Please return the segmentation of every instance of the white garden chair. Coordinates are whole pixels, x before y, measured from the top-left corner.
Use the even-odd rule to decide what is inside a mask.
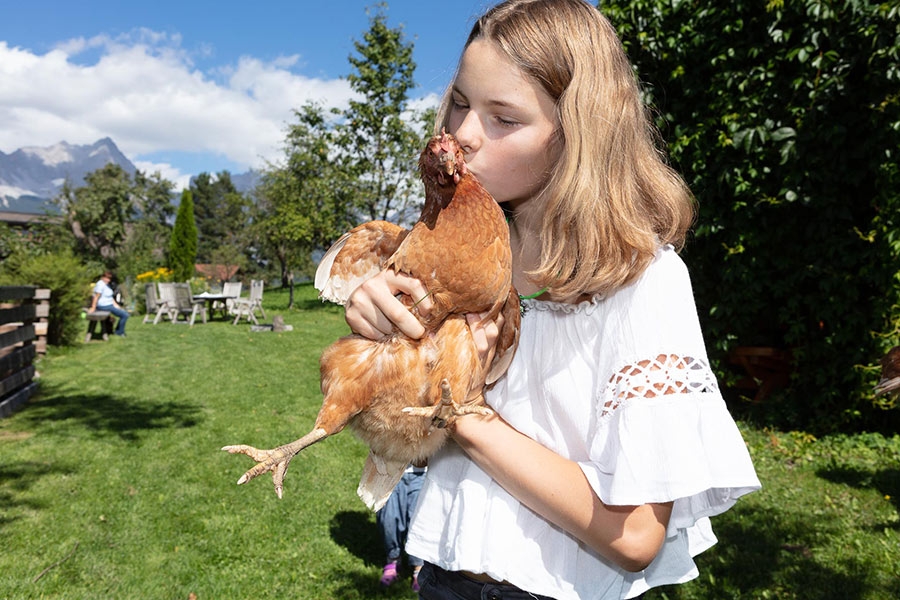
[[[250,293],[248,298],[239,298],[234,301],[235,318],[232,324],[236,325],[240,321],[241,317],[245,317],[254,324],[258,325],[258,321],[254,313],[258,309],[263,319],[267,318],[262,305],[264,282],[261,280],[251,280]]]

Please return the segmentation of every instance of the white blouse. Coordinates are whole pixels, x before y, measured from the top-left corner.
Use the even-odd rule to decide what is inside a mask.
[[[487,395],[487,402],[513,427],[563,456],[578,462],[599,498],[609,506],[675,501],[664,545],[650,567],[636,574],[624,571],[521,504],[481,470],[455,443],[449,443],[432,458],[407,540],[406,552],[449,570],[484,573],[499,581],[508,581],[528,591],[562,600],[632,598],[654,586],[688,581],[699,574],[692,558],[716,543],[708,518],[729,509],[739,496],[761,488],[745,444],[723,400],[707,358],[686,266],[671,247],[664,247],[639,279],[612,295],[575,305],[526,299],[518,349],[508,372]]]

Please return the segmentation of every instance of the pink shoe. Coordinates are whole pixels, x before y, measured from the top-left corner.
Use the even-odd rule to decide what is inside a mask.
[[[397,562],[395,561],[386,564],[383,568],[383,573],[380,582],[381,586],[388,587],[398,580]]]

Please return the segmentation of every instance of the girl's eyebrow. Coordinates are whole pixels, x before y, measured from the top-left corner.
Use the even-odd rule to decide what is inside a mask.
[[[504,108],[511,109],[515,109],[519,108],[517,104],[500,99],[490,99],[486,101],[487,105],[494,107]],[[460,90],[455,86],[452,87],[452,92],[457,95],[464,99],[468,100],[467,95]]]

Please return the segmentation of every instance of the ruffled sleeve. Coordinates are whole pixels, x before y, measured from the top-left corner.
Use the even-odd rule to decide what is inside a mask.
[[[718,392],[694,392],[628,400],[609,415],[603,435],[595,438],[591,450],[591,461],[581,463],[582,470],[601,499],[610,505],[635,505],[651,502],[677,501],[669,527],[689,527],[700,518],[721,513],[731,507],[737,498],[760,487],[745,444]]]
[[[608,332],[617,342],[611,346],[618,349],[606,365],[595,405],[594,421],[589,439],[589,460],[579,463],[601,500],[612,505],[636,505],[648,502],[675,502],[669,530],[689,527],[702,518],[725,512],[740,496],[760,488],[745,442],[727,409],[707,359],[687,270],[674,252],[663,252],[643,278],[621,294],[616,327]]]

